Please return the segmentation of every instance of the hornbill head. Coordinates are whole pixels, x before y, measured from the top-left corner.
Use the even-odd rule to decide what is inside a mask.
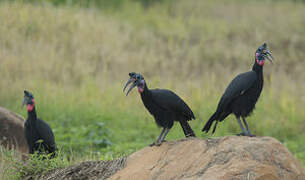
[[[128,85],[132,83],[132,84],[128,90],[126,94],[126,97],[132,89],[137,86],[138,88],[138,90],[141,94],[144,91],[145,83],[144,77],[140,74],[134,72],[130,72],[129,74],[130,78],[125,85],[123,91],[124,92]]]
[[[28,111],[32,111],[34,107],[35,101],[33,94],[25,90],[24,91],[24,99],[22,103],[22,108],[26,103]]]
[[[262,46],[259,46],[255,53],[257,65],[258,63],[261,66],[265,65],[264,64],[265,58],[267,58],[272,64],[273,57],[270,51],[268,50],[267,45],[265,42]]]

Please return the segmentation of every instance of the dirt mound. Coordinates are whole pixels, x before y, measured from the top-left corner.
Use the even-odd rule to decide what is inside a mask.
[[[222,138],[204,139],[191,138],[170,142],[166,142],[158,147],[147,147],[130,155],[129,157],[111,161],[91,162],[86,162],[64,169],[56,170],[41,178],[42,179],[105,179],[109,177],[113,180],[138,179],[144,180],[159,179],[196,179],[219,180],[276,180],[280,179],[285,180],[305,180],[305,171],[293,155],[289,152],[285,146],[273,138],[267,137],[243,137],[231,136]]]
[[[288,180],[305,180],[305,171],[293,155],[289,152],[285,146],[273,138],[267,137],[241,137],[231,136],[222,138],[208,139],[197,139],[195,138],[173,142],[164,143],[159,147],[147,147],[139,151],[134,153],[127,158],[125,167],[110,178],[115,180],[122,179],[191,179],[225,180],[238,179],[252,180],[256,179],[263,180],[275,180],[279,179]]]
[[[92,161],[80,163],[80,164],[69,167],[68,168],[55,170],[39,178],[39,179],[50,180],[59,180],[57,179],[64,180],[77,180],[98,179],[105,179],[109,177],[115,173],[119,170],[124,167],[126,159],[127,158],[120,158],[115,160],[109,161]]]
[[[23,153],[28,153],[28,148],[26,140],[24,134],[24,119],[20,116],[8,110],[1,107],[0,108],[0,144],[5,147],[9,149],[16,149]]]

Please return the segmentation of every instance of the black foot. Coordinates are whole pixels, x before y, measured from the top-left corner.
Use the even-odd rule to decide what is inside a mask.
[[[163,142],[159,142],[155,143],[156,146],[160,146],[162,143]]]
[[[243,131],[242,133],[236,134],[238,136],[246,136],[246,135]]]
[[[196,137],[195,134],[190,134],[186,135],[186,138],[195,137]]]
[[[249,133],[245,133],[243,132],[236,135],[239,136],[243,136],[254,137],[256,136]]]
[[[162,142],[167,142],[164,140],[161,142],[153,142],[153,143],[149,145],[150,147],[155,146],[159,146],[163,143]]]
[[[153,143],[149,145],[151,147],[155,145],[156,143],[154,141]]]

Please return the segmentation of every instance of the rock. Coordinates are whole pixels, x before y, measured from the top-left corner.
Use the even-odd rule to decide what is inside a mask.
[[[126,158],[122,158],[110,161],[102,161],[86,162],[66,168],[54,170],[44,175],[39,177],[39,179],[53,180],[58,179],[104,179],[108,178],[112,180],[133,180],[135,179],[146,180],[191,179],[218,180],[276,180],[280,179],[285,180],[305,180],[305,171],[297,160],[287,149],[283,144],[271,137],[248,137],[231,136],[222,138],[205,139],[191,138],[169,142],[164,142],[161,146],[147,147],[130,155]]]
[[[0,108],[0,144],[5,147],[9,149],[15,149],[23,153],[28,153],[28,148],[26,140],[24,134],[24,119],[20,116],[8,110],[1,107]]]
[[[130,155],[127,159],[126,166],[111,177],[112,180],[125,179],[193,179],[224,180],[276,180],[280,179],[285,180],[305,180],[305,171],[293,155],[289,152],[285,146],[278,141],[270,137],[247,137],[229,136],[229,137],[206,139],[200,139],[194,138],[172,142],[166,142],[158,147],[147,147]]]

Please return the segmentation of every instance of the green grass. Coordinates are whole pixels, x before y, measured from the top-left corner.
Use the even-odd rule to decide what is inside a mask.
[[[152,117],[145,109],[136,91],[125,97],[122,88],[130,71],[142,72],[149,86],[153,88],[167,88],[176,92],[188,103],[195,113],[196,119],[190,123],[199,138],[211,137],[202,133],[201,128],[215,109],[218,101],[225,88],[234,76],[251,68],[253,62],[254,50],[266,40],[276,59],[274,64],[266,63],[264,70],[265,76],[265,84],[262,95],[252,116],[247,119],[252,132],[260,136],[271,136],[283,142],[294,155],[305,165],[304,125],[305,86],[304,82],[305,32],[303,25],[303,18],[305,14],[305,7],[297,3],[284,2],[220,1],[200,1],[190,0],[173,3],[155,4],[149,8],[143,8],[140,4],[131,2],[123,5],[119,11],[111,9],[107,10],[62,6],[55,7],[48,4],[32,4],[17,2],[12,3],[2,2],[0,6],[0,105],[26,117],[26,110],[20,108],[23,97],[23,90],[27,89],[35,94],[38,116],[48,122],[54,130],[57,143],[62,152],[62,157],[67,161],[65,165],[91,159],[107,160],[129,154],[148,145],[156,139],[160,132],[156,126]],[[231,116],[218,126],[215,136],[225,136],[239,133],[240,129],[234,117]],[[168,135],[168,140],[183,138],[183,133],[177,123]]]

